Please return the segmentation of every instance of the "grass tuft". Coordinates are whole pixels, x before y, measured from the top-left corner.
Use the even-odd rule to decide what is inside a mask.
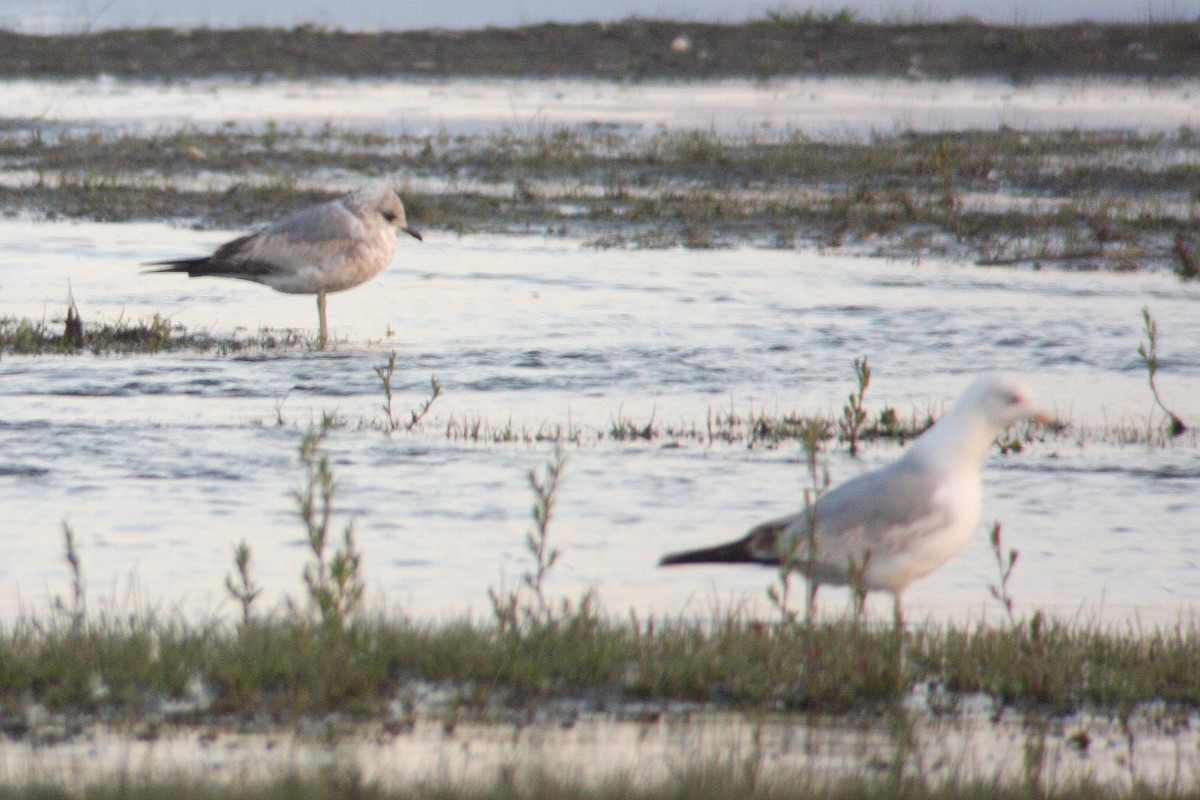
[[[62,319],[0,318],[0,353],[12,355],[93,355],[138,354],[178,351],[212,352],[227,354],[249,351],[304,350],[313,349],[313,342],[301,332],[292,330],[280,331],[264,328],[251,337],[215,336],[206,332],[190,331],[184,326],[158,314],[147,319],[133,320],[119,319],[109,322],[84,323],[72,298]]]

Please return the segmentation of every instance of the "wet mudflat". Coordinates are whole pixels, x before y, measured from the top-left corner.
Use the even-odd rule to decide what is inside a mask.
[[[1020,452],[992,453],[985,472],[984,520],[999,520],[1020,557],[1009,586],[1018,615],[1079,619],[1136,631],[1192,619],[1197,580],[1200,456],[1194,427],[1172,438],[1145,382],[1143,307],[1160,327],[1158,389],[1176,414],[1193,426],[1200,418],[1199,286],[1176,276],[1175,233],[1192,234],[1191,197],[1178,185],[1197,161],[1185,107],[1148,90],[1136,96],[1163,114],[1149,129],[1112,137],[1119,118],[1068,131],[995,132],[956,139],[929,123],[935,141],[895,134],[889,165],[923,152],[924,165],[890,180],[922,186],[937,214],[892,219],[877,231],[870,208],[904,207],[905,191],[882,197],[850,185],[828,188],[842,220],[790,210],[762,228],[722,229],[726,207],[751,219],[756,195],[816,190],[812,185],[733,181],[731,164],[798,164],[806,148],[867,159],[871,142],[797,138],[771,163],[763,140],[740,151],[736,134],[693,124],[671,129],[671,114],[693,100],[682,86],[656,122],[618,120],[604,139],[605,104],[576,103],[547,136],[498,129],[494,117],[404,123],[346,111],[356,94],[387,86],[202,86],[200,92],[245,94],[263,110],[229,133],[216,117],[184,122],[195,85],[145,118],[146,85],[83,81],[41,121],[14,124],[3,180],[11,216],[0,223],[0,317],[61,327],[71,297],[88,325],[160,318],[212,337],[216,346],[145,353],[0,354],[0,499],[11,534],[0,545],[0,614],[10,626],[73,602],[60,525],[73,527],[92,613],[159,612],[234,621],[240,611],[224,584],[237,542],[251,544],[263,610],[301,599],[306,547],[293,494],[303,483],[299,441],[323,417],[332,423],[325,444],[338,478],[337,522],[353,519],[369,598],[374,606],[432,621],[492,614],[488,590],[514,586],[529,568],[529,470],[543,465],[560,442],[567,459],[550,534],[561,557],[545,579],[547,596],[573,600],[593,589],[607,614],[640,619],[712,618],[730,605],[767,620],[769,569],[657,570],[661,553],[725,538],[800,505],[807,479],[798,442],[752,420],[840,414],[860,356],[873,365],[867,407],[917,421],[937,416],[980,369],[1023,371],[1063,428],[1019,433]],[[741,753],[794,768],[795,739],[831,737],[816,748],[857,775],[911,754],[894,722],[780,721],[756,752],[754,723],[722,719],[676,729],[669,722],[585,719],[560,708],[526,736],[518,727],[446,734],[459,706],[414,705],[415,733],[390,733],[380,745],[361,727],[331,731],[340,746],[283,762],[300,769],[357,759],[371,777],[407,760],[447,765],[444,775],[495,775],[506,764],[539,762],[521,743],[587,741],[565,767],[625,762],[621,742],[656,740],[666,753]],[[321,352],[307,342],[317,320],[313,301],[239,283],[138,275],[141,261],[202,253],[260,221],[382,171],[409,185],[427,242],[404,247],[378,280],[328,301],[336,346]],[[946,736],[990,775],[1068,761],[1120,784],[1140,766],[1137,744],[1178,758],[1154,761],[1153,778],[1194,780],[1186,703],[1139,728],[1080,716],[1052,730],[1049,758],[1024,720],[996,728],[995,709],[955,717],[965,732]],[[104,750],[125,765],[214,763],[205,753],[280,748],[272,733],[228,749],[225,730],[171,750],[174,736],[136,727],[138,703],[120,702],[118,732],[89,728],[117,676],[100,664],[85,719],[55,706],[41,677],[11,703],[13,778],[40,768],[20,748],[69,734],[44,762],[52,775]],[[998,582],[994,557],[982,533],[959,557],[907,593],[910,620],[930,628],[1007,618],[987,589]],[[1055,217],[1053,231],[1032,227],[1050,202],[1037,197],[1001,243],[994,228],[973,239],[967,201],[994,209],[1034,191],[1037,176],[1062,163],[1101,165],[1081,180],[1107,201],[1090,217]],[[1018,149],[1057,140],[1064,149],[1023,163],[1021,188],[962,167],[1003,140]],[[639,190],[656,201],[634,220],[587,205],[606,179],[590,174],[558,193],[547,190],[605,142],[596,170],[621,169],[599,196],[612,207],[631,208]],[[823,449],[835,482],[896,457],[901,443],[870,441],[856,459],[834,435]],[[449,85],[441,89],[444,108],[468,108],[480,97],[530,97],[565,114],[545,86]],[[777,107],[800,108],[746,83],[722,89],[764,109],[757,138]],[[198,695],[181,715],[190,727],[213,685],[183,681],[166,695]],[[1158,223],[1123,204],[1157,181]],[[673,154],[640,190],[631,177],[649,152]],[[673,218],[665,186],[686,178],[679,200],[708,212]],[[917,703],[917,738],[938,739],[938,714]],[[847,606],[846,592],[824,591],[823,615],[837,619]],[[390,419],[379,371],[395,353]],[[980,267],[986,241],[1011,264]],[[442,392],[409,430],[436,377]],[[317,95],[337,125],[311,115]],[[886,619],[886,599],[871,602],[871,619]]]
[[[34,111],[0,131],[0,205],[8,214],[115,222],[164,220],[224,228],[262,224],[301,206],[346,191],[367,176],[393,175],[413,217],[428,227],[460,233],[544,233],[582,240],[592,247],[835,247],[895,258],[946,258],[983,264],[1114,270],[1161,269],[1197,273],[1194,185],[1200,92],[1190,78],[1159,84],[1049,80],[1017,86],[996,80],[930,82],[844,78],[623,85],[574,80],[354,81],[333,78],[263,83],[209,79],[167,84],[104,78],[50,82],[16,80],[0,85],[0,99]]]
[[[124,781],[136,790],[145,784],[169,795],[171,785],[202,774],[210,785],[222,784],[271,796],[280,775],[319,775],[307,783],[309,796],[332,796],[356,786],[391,795],[415,788],[457,797],[504,787],[509,796],[536,796],[539,786],[565,784],[571,796],[592,796],[585,787],[603,787],[627,797],[689,787],[705,796],[825,796],[858,777],[864,785],[957,786],[971,796],[987,796],[972,781],[1034,786],[1053,796],[1083,785],[1097,794],[1190,785],[1196,779],[1196,733],[1186,729],[1168,734],[1141,719],[1124,727],[1086,714],[1065,718],[1035,729],[1015,718],[988,719],[982,706],[962,716],[940,719],[903,714],[829,718],[772,716],[755,721],[737,715],[681,710],[663,715],[570,715],[558,719],[484,725],[430,721],[401,729],[381,724],[354,728],[336,720],[317,721],[292,731],[259,731],[222,726],[140,729],[137,736],[120,735],[99,726],[81,730],[67,742],[53,746],[23,741],[0,743],[4,780],[67,786],[71,791]]]

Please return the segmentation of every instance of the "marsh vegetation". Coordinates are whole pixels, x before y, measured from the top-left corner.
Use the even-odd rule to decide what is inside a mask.
[[[47,496],[85,504],[61,530],[67,578],[0,624],[0,730],[32,748],[91,741],[101,729],[143,743],[181,734],[206,746],[236,731],[315,731],[323,746],[347,739],[400,740],[432,727],[450,748],[468,723],[502,728],[516,739],[538,726],[568,731],[583,718],[634,720],[643,734],[661,720],[733,714],[753,733],[751,748],[714,761],[682,762],[665,778],[578,779],[520,764],[484,780],[387,787],[345,766],[229,782],[126,775],[111,781],[3,778],[2,794],[15,797],[663,797],[1186,797],[1196,792],[1186,736],[1200,709],[1200,623],[1187,613],[1169,621],[1041,610],[1022,597],[1020,527],[992,525],[990,575],[970,587],[990,609],[982,618],[917,621],[899,634],[860,612],[801,614],[791,573],[763,574],[752,598],[714,596],[674,613],[636,613],[604,582],[564,593],[554,581],[574,555],[603,549],[559,538],[573,480],[605,481],[613,455],[698,454],[641,472],[659,514],[686,491],[714,493],[749,453],[784,465],[788,508],[812,501],[831,481],[826,459],[879,460],[933,424],[941,412],[927,389],[884,404],[871,375],[914,382],[994,358],[1079,373],[1136,374],[1146,414],[1076,419],[1068,405],[1055,427],[1015,426],[998,439],[993,456],[1044,517],[1051,548],[1065,495],[1031,487],[1085,474],[1139,474],[1114,504],[1148,486],[1171,503],[1155,520],[1185,518],[1199,432],[1177,380],[1195,357],[1176,332],[1188,314],[1166,296],[1194,290],[1195,265],[1200,139],[1193,130],[955,130],[818,137],[791,130],[526,123],[499,129],[410,133],[345,124],[111,125],[28,116],[0,124],[0,213],[22,220],[154,221],[243,231],[377,175],[395,175],[414,222],[441,232],[534,234],[571,243],[572,252],[663,257],[663,250],[844,251],[917,263],[932,257],[993,267],[1147,273],[1139,334],[1134,306],[1098,302],[1081,323],[1058,306],[1012,330],[1012,307],[1045,293],[1049,305],[1083,302],[1089,287],[1025,285],[977,296],[924,293],[903,302],[844,295],[778,306],[775,276],[736,288],[710,264],[686,275],[696,285],[656,307],[644,303],[666,280],[639,283],[645,261],[610,279],[568,285],[605,336],[528,301],[571,270],[556,251],[544,273],[523,266],[512,285],[493,279],[487,260],[435,274],[438,287],[500,312],[515,309],[500,327],[468,331],[470,321],[443,304],[415,344],[367,339],[316,354],[308,333],[251,326],[217,334],[158,313],[92,322],[91,299],[0,319],[0,356],[22,382],[3,427],[10,452],[2,476],[50,508]],[[783,9],[744,28],[647,22],[472,33],[418,32],[389,50],[389,36],[321,31],[123,31],[85,39],[7,37],[0,72],[187,80],[189,76],[422,75],[553,72],[553,62],[607,78],[750,76],[760,88],[794,74],[983,75],[1021,83],[1033,74],[1194,75],[1194,24],[1006,30],[966,23],[905,30]],[[238,533],[207,580],[226,604],[198,614],[162,584],[138,600],[92,588],[88,568],[120,534],[162,524],[122,493],[116,520],[88,518],[96,495],[154,482],[151,498],[190,527],[162,537],[182,552],[199,529],[279,503],[292,537]],[[426,552],[407,554],[387,592],[368,577],[394,554],[363,540],[407,546],[452,533],[441,560],[481,547],[490,563],[515,551],[521,573],[514,579],[473,576],[476,612],[419,614],[395,598]],[[762,732],[778,720],[849,725],[856,753],[869,732],[887,740],[885,753],[836,772],[768,773]],[[921,747],[947,720],[987,729],[1014,719],[1017,772],[979,775]],[[494,452],[532,496],[523,534],[494,547],[507,483],[491,472],[465,474]],[[1174,742],[1181,764],[1161,783],[1142,777],[1138,747],[1143,735]],[[1056,778],[1052,739],[1081,761],[1116,762],[1122,778]],[[818,373],[838,375],[832,408],[775,400]],[[436,526],[427,472],[469,486]],[[854,279],[852,292],[903,286],[909,273]],[[149,375],[175,353],[180,382],[126,376],[128,366]],[[271,560],[299,552],[305,563],[281,586]],[[1112,449],[1090,463],[1047,466],[1100,444]],[[750,354],[775,354],[736,378],[721,371]],[[963,318],[938,313],[961,299],[1000,318],[969,309]],[[767,463],[737,472],[747,496]],[[1081,502],[1108,501],[1109,483],[1094,483]],[[1082,345],[1092,322],[1106,334],[1093,353]],[[58,389],[38,384],[38,370],[60,369]],[[684,413],[671,407],[675,391],[693,393]],[[679,330],[698,337],[695,349],[678,349]],[[766,400],[737,381],[769,383]],[[628,499],[620,477],[604,498]],[[365,495],[353,483],[386,473]],[[133,547],[106,557],[162,553]],[[61,366],[105,366],[93,376]],[[267,480],[285,474],[288,495]],[[525,473],[521,456],[544,461]]]
[[[901,258],[945,256],[986,264],[1117,270],[1166,269],[1189,275],[1189,255],[1197,240],[1194,185],[1200,138],[1188,128],[1170,134],[1075,130],[1032,132],[1007,129],[817,139],[800,133],[729,134],[711,130],[624,131],[606,127],[538,127],[473,134],[387,135],[328,125],[320,130],[269,124],[265,129],[169,130],[146,134],[94,130],[31,120],[12,122],[0,135],[0,165],[19,179],[0,182],[0,209],[43,216],[114,221],[181,218],[205,227],[243,228],[339,193],[321,186],[323,174],[374,176],[404,164],[402,194],[412,217],[426,227],[461,232],[537,232],[581,238],[596,247],[844,247]]]
[[[698,617],[646,618],[610,614],[597,590],[576,598],[552,597],[545,585],[559,558],[552,524],[559,486],[571,468],[562,449],[527,476],[532,498],[524,574],[516,585],[488,588],[491,615],[427,621],[369,602],[363,560],[351,521],[337,506],[339,482],[324,443],[329,420],[302,436],[298,464],[302,482],[292,501],[309,554],[293,594],[277,608],[262,607],[252,544],[238,543],[224,585],[241,610],[237,619],[196,620],[154,607],[122,607],[91,596],[74,529],[64,524],[63,539],[71,579],[48,607],[0,628],[0,725],[10,738],[44,747],[97,737],[98,727],[130,731],[141,741],[192,734],[209,744],[248,730],[319,730],[326,743],[368,735],[375,741],[401,740],[433,724],[453,743],[458,728],[483,723],[521,731],[546,725],[568,731],[581,719],[630,720],[649,729],[661,719],[735,711],[754,729],[753,746],[708,764],[682,762],[665,778],[632,775],[577,782],[556,771],[515,765],[483,781],[423,779],[418,790],[365,778],[352,765],[314,771],[296,767],[287,777],[212,783],[202,777],[125,777],[116,785],[82,777],[89,797],[334,796],[544,797],[547,790],[566,797],[870,797],[912,792],[935,797],[1188,797],[1178,765],[1171,781],[1137,777],[1136,741],[1185,731],[1200,705],[1200,627],[1194,618],[1165,626],[1132,626],[1015,612],[1009,583],[1019,552],[1004,549],[998,524],[992,532],[1000,579],[990,590],[1003,612],[997,621],[946,625],[916,624],[901,633],[853,614],[817,619],[790,613],[785,592],[772,594],[780,614],[765,620],[739,607],[713,607]],[[768,767],[773,746],[760,740],[783,713],[818,727],[833,717],[881,725],[885,761],[861,768]],[[1009,715],[1024,720],[1024,764],[1010,778],[923,765],[933,726],[997,725]],[[1050,738],[1086,757],[1093,738],[1109,728],[1123,732],[1130,783],[1057,772],[1047,748]],[[65,797],[63,784],[35,779],[5,788],[13,797]],[[1046,719],[1076,720],[1053,734]],[[810,441],[814,475],[819,476],[820,450]],[[977,719],[983,704],[991,723]]]

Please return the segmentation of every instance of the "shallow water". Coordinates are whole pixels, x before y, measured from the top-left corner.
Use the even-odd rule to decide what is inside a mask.
[[[884,780],[901,770],[929,782],[983,780],[1011,784],[1033,779],[1046,788],[1074,785],[1083,780],[1111,786],[1195,786],[1199,764],[1196,753],[1200,738],[1188,718],[1161,725],[1136,716],[1125,729],[1114,721],[1082,714],[1050,721],[972,712],[943,718],[920,713],[873,713],[829,719],[794,715],[749,721],[744,716],[686,710],[625,715],[571,715],[512,724],[451,723],[423,718],[398,735],[379,726],[351,726],[336,719],[302,724],[289,731],[238,731],[215,725],[201,729],[143,728],[136,737],[96,725],[60,742],[0,740],[0,780],[58,785],[81,791],[87,785],[170,780],[246,783],[276,780],[284,774],[356,774],[372,785],[411,787],[415,782],[454,787],[543,779],[585,784],[663,785],[690,773],[722,785],[746,779],[750,771],[767,786],[816,785],[847,778]],[[49,720],[41,732],[52,736],[56,724]]]
[[[1014,456],[992,455],[985,471],[984,521],[1002,520],[1007,544],[1022,551],[1011,588],[1019,607],[1158,624],[1192,612],[1200,590],[1195,524],[1200,518],[1200,450],[1192,433],[1164,447],[1117,443],[1116,427],[1144,432],[1153,408],[1138,355],[1142,306],[1148,304],[1161,329],[1161,391],[1183,419],[1200,424],[1200,288],[1165,275],[1072,273],[906,262],[802,251],[592,251],[571,240],[491,236],[456,237],[431,231],[424,244],[401,242],[395,262],[378,280],[329,300],[330,324],[344,341],[332,352],[45,357],[0,358],[0,498],[8,534],[0,539],[0,614],[7,618],[69,592],[59,523],[75,526],[92,602],[234,614],[221,586],[236,542],[247,539],[268,604],[300,593],[305,550],[291,494],[301,483],[298,442],[311,420],[334,411],[349,424],[330,436],[344,519],[354,518],[372,599],[422,615],[488,613],[487,588],[513,584],[529,563],[521,542],[530,524],[526,471],[547,461],[550,444],[487,444],[446,437],[447,425],[477,419],[534,431],[544,424],[581,427],[585,445],[572,447],[551,533],[563,556],[549,579],[550,593],[574,597],[592,587],[613,613],[706,614],[719,604],[761,601],[772,572],[752,568],[656,569],[661,553],[738,535],[752,523],[799,507],[805,478],[795,443],[771,449],[680,440],[618,445],[598,436],[618,417],[703,429],[709,410],[838,411],[852,385],[854,356],[869,355],[874,373],[867,404],[894,407],[904,416],[940,410],[983,368],[1027,372],[1043,401],[1073,427]],[[312,298],[281,295],[254,284],[138,275],[138,262],[203,252],[235,232],[194,232],[159,224],[42,223],[0,220],[0,316],[61,317],[70,289],[87,321],[163,315],[220,334],[261,326],[315,328]],[[982,531],[957,559],[906,593],[910,618],[959,619],[1000,613],[987,591],[997,571]],[[378,430],[383,394],[374,371],[397,352],[396,410],[404,416],[426,397],[432,375],[446,388],[419,432],[388,436]],[[895,445],[871,444],[857,461],[835,445],[828,455],[835,482],[895,457]],[[845,592],[826,591],[825,608],[842,611]]]
[[[557,426],[580,428],[585,444],[571,451],[551,534],[563,557],[550,576],[549,591],[573,597],[592,587],[613,613],[707,614],[719,603],[761,603],[772,572],[752,568],[656,569],[661,553],[735,536],[757,521],[798,508],[805,480],[797,446],[710,445],[694,438],[614,445],[605,435],[615,419],[703,431],[710,411],[837,412],[853,384],[853,358],[867,354],[875,371],[867,405],[920,416],[941,410],[979,370],[1001,368],[1028,373],[1047,406],[1073,425],[1063,436],[987,463],[983,520],[1002,520],[1007,542],[1022,552],[1011,586],[1019,607],[1158,623],[1191,612],[1200,591],[1200,555],[1193,534],[1200,512],[1200,449],[1192,432],[1165,447],[1118,443],[1152,426],[1153,406],[1137,353],[1144,304],[1161,326],[1161,392],[1185,420],[1200,425],[1200,286],[1162,275],[992,269],[927,260],[918,263],[806,250],[591,250],[572,240],[527,236],[469,236],[428,231],[424,244],[404,239],[392,267],[369,285],[329,298],[330,322],[341,342],[333,352],[0,358],[0,501],[8,534],[0,539],[0,619],[69,591],[59,524],[76,528],[92,602],[233,614],[221,584],[237,541],[250,541],[266,604],[300,593],[305,550],[292,496],[301,481],[297,445],[311,421],[334,411],[348,424],[330,436],[345,519],[354,518],[373,600],[422,614],[488,613],[487,588],[513,584],[529,563],[523,546],[531,499],[525,473],[547,461],[550,444],[483,444],[445,434],[476,422],[532,433]],[[825,81],[604,84],[582,81],[316,81],[135,83],[105,80],[0,83],[0,104],[34,110],[44,121],[143,129],[277,123],[414,133],[593,123],[634,128],[697,127],[767,136],[791,130],[833,136],[979,126],[1175,129],[1200,118],[1200,88],[1190,81],[1167,84]],[[138,275],[141,261],[204,253],[240,231],[195,231],[162,224],[0,221],[0,316],[60,317],[71,292],[89,322],[160,314],[215,334],[317,325],[313,300],[241,283]],[[962,618],[999,613],[987,590],[997,571],[982,532],[955,561],[908,591],[909,618]],[[446,389],[419,431],[388,436],[379,431],[383,394],[374,370],[397,353],[395,411],[403,417],[425,399],[434,375]],[[828,455],[835,482],[896,457],[896,446],[876,443],[853,461],[836,444]],[[844,592],[826,591],[825,609],[844,609]]]

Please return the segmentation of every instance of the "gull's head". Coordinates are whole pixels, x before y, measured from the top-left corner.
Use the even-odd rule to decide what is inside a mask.
[[[346,197],[348,206],[364,215],[379,215],[385,223],[394,227],[423,242],[422,233],[408,225],[403,204],[396,192],[384,183],[375,183],[367,186]]]
[[[992,429],[997,432],[1015,422],[1026,419],[1032,419],[1042,423],[1050,423],[1050,417],[1038,408],[1031,393],[1025,384],[1015,376],[1003,373],[986,373],[976,379],[969,385],[952,411],[960,410],[979,416]]]
[[[1010,424],[1026,419],[1047,423],[1051,418],[1038,408],[1028,387],[1015,376],[999,373],[985,373],[969,384],[959,399],[940,420],[914,442],[905,457],[923,460],[940,470],[978,470],[997,435]]]

